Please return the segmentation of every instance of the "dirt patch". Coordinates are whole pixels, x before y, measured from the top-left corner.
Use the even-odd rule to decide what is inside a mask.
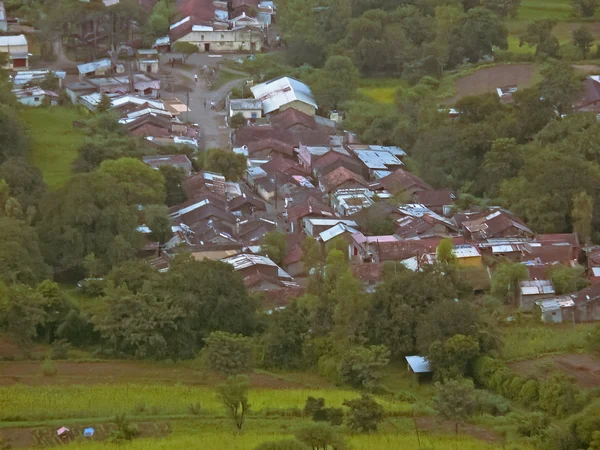
[[[416,419],[419,430],[435,433],[450,434],[456,434],[456,423],[452,421],[431,417],[420,417]],[[458,434],[463,435],[468,435],[477,439],[488,442],[497,443],[502,442],[502,437],[498,434],[491,430],[483,427],[470,424],[459,424],[458,429]]]
[[[600,71],[600,66],[596,65],[573,65],[574,70],[579,74],[587,75],[598,74]]]
[[[600,361],[587,354],[568,354],[564,355],[550,356],[533,360],[529,360],[511,363],[508,364],[511,369],[520,374],[525,375],[535,375],[539,374],[539,366],[545,363],[550,363],[557,369],[566,374],[575,378],[579,385],[586,388],[600,387]]]
[[[145,362],[123,361],[83,362],[57,361],[58,372],[56,376],[50,377],[43,376],[40,371],[40,363],[35,361],[25,361],[21,362],[0,362],[0,386],[4,386],[16,384],[33,385],[53,385],[131,383],[179,383],[189,385],[213,385],[223,382],[225,378],[217,374],[201,371],[178,365],[164,365]],[[263,373],[252,373],[250,377],[250,383],[253,388],[268,388],[275,389],[300,388],[305,387],[302,383]]]
[[[506,86],[515,85],[521,88],[528,87],[534,83],[534,76],[539,69],[537,65],[533,64],[504,64],[480,69],[470,75],[456,79],[456,96],[455,96],[443,102],[450,105],[455,103],[462,98],[468,96],[480,95],[486,93],[495,93],[497,88]]]
[[[116,424],[104,424],[70,425],[66,422],[63,426],[69,428],[69,432],[64,438],[59,438],[56,431],[60,426],[49,428],[10,428],[0,429],[0,434],[8,443],[13,448],[48,447],[59,445],[64,445],[71,442],[80,441],[102,441],[107,439],[116,428]],[[149,422],[151,423],[142,423],[132,424],[137,428],[139,437],[163,437],[171,433],[170,425],[166,423]],[[94,430],[94,435],[90,437],[83,437],[84,428],[92,427]]]

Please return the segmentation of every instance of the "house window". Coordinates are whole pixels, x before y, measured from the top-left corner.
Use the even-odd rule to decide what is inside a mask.
[[[552,312],[552,316],[556,316],[556,312]]]
[[[254,119],[258,118],[257,117],[257,113],[253,112],[251,114],[251,118]]]
[[[221,39],[224,39],[224,34],[221,34]]]
[[[204,39],[204,35],[201,35],[200,40],[203,41]]]
[[[35,97],[34,100],[35,102],[36,100],[36,102],[40,100],[40,98],[39,97]]]

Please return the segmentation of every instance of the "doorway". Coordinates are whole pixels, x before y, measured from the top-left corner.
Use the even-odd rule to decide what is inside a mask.
[[[209,52],[210,50],[210,45],[209,43],[205,43],[204,46],[204,50],[205,52]]]

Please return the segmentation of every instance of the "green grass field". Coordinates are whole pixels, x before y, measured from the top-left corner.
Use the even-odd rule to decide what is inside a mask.
[[[408,87],[408,81],[398,78],[390,78],[365,78],[361,79],[358,91],[362,94],[377,102],[384,104],[393,104],[395,100],[395,94],[397,89],[401,87]]]
[[[47,108],[22,108],[21,116],[29,126],[32,143],[32,152],[29,160],[42,171],[44,178],[50,189],[56,189],[64,185],[72,175],[72,163],[77,157],[77,151],[85,136],[81,130],[72,128],[72,121],[81,119],[81,115],[74,109],[63,107],[51,107]]]
[[[503,358],[507,360],[532,359],[545,354],[575,352],[584,348],[586,344],[586,339],[595,324],[578,324],[575,326],[568,324],[550,326],[538,325],[523,326],[518,325],[507,327],[502,330],[503,347]]]
[[[90,418],[109,417],[119,413],[135,414],[142,409],[148,414],[164,416],[187,415],[191,404],[199,403],[203,412],[214,414],[223,414],[222,406],[214,389],[206,387],[162,384],[122,384],[120,385],[73,385],[66,388],[62,386],[29,386],[17,385],[0,388],[0,420],[11,421],[38,420],[51,420],[63,418]],[[344,400],[355,398],[360,395],[355,391],[332,389],[266,389],[256,390],[250,389],[249,398],[253,413],[264,413],[303,408],[307,396],[326,398],[327,405],[340,407]],[[386,410],[399,415],[411,413],[413,406],[407,403],[379,400]]]

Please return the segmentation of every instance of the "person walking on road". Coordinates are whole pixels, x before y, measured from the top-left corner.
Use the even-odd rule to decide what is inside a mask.
[[[204,107],[206,110],[207,103],[206,99],[204,99]]]
[[[198,75],[196,74],[194,74],[194,79],[197,84],[198,81]]]

